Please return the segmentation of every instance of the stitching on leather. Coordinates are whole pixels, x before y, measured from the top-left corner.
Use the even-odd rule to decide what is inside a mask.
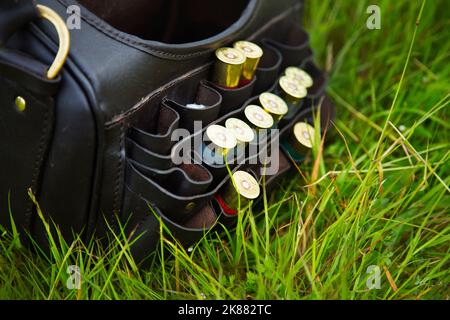
[[[150,45],[137,40],[132,40],[127,38],[126,34],[104,23],[100,18],[96,19],[92,18],[89,16],[80,15],[79,17],[106,35],[114,39],[124,43],[132,45],[135,48],[143,50],[148,53],[152,53],[158,55],[175,58],[184,58],[197,57],[208,53],[214,50],[212,49],[208,49],[188,54],[175,54],[155,49]],[[70,5],[64,0],[57,0],[64,6],[66,7]]]
[[[123,118],[130,116],[141,109],[145,104],[155,96],[163,90],[157,89],[149,94],[132,107],[133,108],[123,110],[116,114],[110,117],[110,118],[105,124],[106,128],[112,127],[123,120]],[[265,26],[249,37],[250,40],[253,39],[271,27],[276,23],[280,21],[293,12],[300,9],[302,5],[298,4],[286,10],[279,15],[271,19]],[[169,89],[177,84],[187,77],[193,76],[203,71],[203,69],[207,66],[205,65],[190,71],[184,74],[173,80],[174,81],[164,88],[164,90]],[[63,0],[57,0],[60,1],[65,1]],[[181,79],[178,81],[176,80]]]
[[[96,21],[87,17],[83,18],[89,23],[112,38],[131,45],[136,48],[141,49],[145,49],[146,52],[152,53],[163,56],[175,58],[188,58],[195,57],[208,54],[214,50],[212,49],[204,50],[189,54],[175,54],[154,49],[153,47],[149,45],[136,40],[132,40],[128,38],[119,31],[113,29],[108,26],[104,25],[104,23],[100,21]]]
[[[113,200],[113,214],[112,219],[115,215],[119,215],[119,203],[120,201],[119,196],[121,189],[121,178],[123,170],[124,157],[122,157],[122,150],[124,150],[125,128],[124,123],[121,123],[120,130],[119,142],[118,163],[116,170],[115,184]],[[118,230],[117,221],[115,218],[110,224]]]
[[[49,130],[49,123],[50,123],[49,119],[50,109],[52,107],[47,108],[44,106],[45,111],[44,115],[43,128],[39,142],[36,159],[35,158],[35,163],[31,183],[31,187],[33,192],[37,193],[37,181],[41,165],[41,161],[43,157],[43,153],[45,148],[45,143],[47,134]],[[32,213],[34,206],[31,200],[27,200],[31,203],[25,213],[25,223],[28,230],[31,230],[32,217],[33,213]]]
[[[132,40],[126,37],[127,34],[120,31],[114,28],[103,22],[100,18],[96,19],[89,16],[80,15],[79,17],[106,35],[114,39],[124,43],[132,45],[135,48],[143,50],[146,52],[168,57],[177,58],[187,58],[196,57],[200,56],[205,55],[213,51],[213,49],[208,49],[188,54],[175,54],[155,49],[155,48],[150,45],[138,40]],[[302,4],[298,3],[297,4],[289,8],[281,13],[277,16],[270,20],[267,24],[270,25],[279,19],[280,16],[283,17],[293,11],[300,9]],[[66,0],[56,0],[66,7],[69,5]],[[255,18],[251,15],[248,20],[245,24],[248,25],[250,21]]]
[[[167,90],[177,85],[181,82],[186,79],[194,76],[204,71],[208,68],[211,63],[208,63],[196,69],[192,70],[177,78],[173,80],[166,85],[157,89],[150,93],[145,97],[143,98],[131,108],[124,112],[122,112],[111,117],[111,120],[105,123],[105,127],[108,129],[122,123],[124,118],[128,117],[141,110],[143,106],[145,106],[150,100],[158,95],[162,94],[162,92]]]

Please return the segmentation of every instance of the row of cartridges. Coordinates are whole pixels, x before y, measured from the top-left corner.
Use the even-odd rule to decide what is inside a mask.
[[[251,104],[246,107],[241,118],[233,117],[226,119],[224,126],[218,125],[210,125],[206,130],[206,139],[212,142],[208,147],[205,143],[203,148],[209,148],[209,154],[214,153],[226,158],[230,150],[245,148],[246,144],[252,143],[261,131],[277,128],[280,121],[285,117],[289,118],[299,111],[301,100],[307,96],[308,88],[313,87],[313,79],[306,71],[292,65],[284,70],[283,75],[279,78],[277,88],[272,92],[262,92],[258,98],[259,105]],[[216,85],[226,88],[236,88],[246,85],[252,81],[264,52],[257,44],[247,41],[239,41],[234,43],[233,47],[218,48],[215,53],[216,59],[213,72],[212,80]],[[237,171],[233,173],[232,181],[224,191],[216,195],[216,199],[227,214],[237,213],[238,198],[242,207],[250,200],[255,199],[261,194],[259,184],[253,175],[244,171]],[[301,155],[304,155],[313,147],[315,132],[313,127],[305,122],[298,122],[293,126],[289,141],[290,149]]]

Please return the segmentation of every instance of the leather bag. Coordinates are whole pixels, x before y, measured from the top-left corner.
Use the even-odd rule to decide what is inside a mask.
[[[273,90],[284,68],[288,66],[301,66],[313,76],[314,83],[299,113],[280,125],[280,136],[287,135],[296,121],[310,120],[320,101],[323,127],[334,117],[334,106],[325,95],[326,75],[315,65],[308,34],[300,25],[303,2],[298,0],[230,0],[226,1],[192,0],[188,1],[174,0],[38,0],[40,7],[33,0],[1,0],[0,8],[0,225],[11,229],[11,216],[18,231],[25,236],[28,232],[39,245],[46,246],[48,235],[28,192],[35,195],[45,219],[58,227],[68,242],[77,234],[88,240],[93,236],[103,239],[121,223],[126,224],[126,232],[135,239],[132,252],[136,260],[143,261],[158,247],[161,220],[173,236],[185,247],[193,244],[220,222],[232,226],[237,217],[224,213],[214,196],[230,181],[225,166],[207,165],[203,163],[176,165],[171,161],[171,153],[176,146],[170,137],[176,129],[187,129],[190,135],[186,140],[193,139],[204,131],[196,131],[192,121],[201,120],[204,125],[222,123],[228,117],[241,115],[245,106],[255,103],[260,92]],[[215,49],[230,45],[237,40],[249,40],[258,43],[265,51],[253,81],[237,89],[227,89],[210,82]],[[49,66],[54,65],[63,46],[61,35],[42,10],[42,6],[55,12],[64,20],[79,19],[80,26],[69,31],[70,51],[61,68],[50,77]],[[273,186],[280,176],[292,169],[287,154],[280,152],[280,171],[264,180],[268,187]],[[242,169],[259,174],[258,165],[235,165],[232,170]],[[200,111],[186,108],[186,103],[202,103],[206,108]]]

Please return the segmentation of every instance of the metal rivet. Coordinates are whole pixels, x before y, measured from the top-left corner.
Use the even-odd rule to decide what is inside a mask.
[[[196,206],[194,202],[191,202],[187,204],[185,208],[187,211],[192,211],[195,207]]]
[[[19,112],[24,112],[26,108],[26,101],[23,97],[19,96],[17,98],[16,96],[15,103],[17,108]]]

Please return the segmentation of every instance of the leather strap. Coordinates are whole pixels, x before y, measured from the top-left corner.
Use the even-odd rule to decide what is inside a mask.
[[[215,90],[207,81],[200,81],[196,90],[196,97],[172,98],[168,97],[162,101],[162,104],[168,107],[171,107],[177,111],[180,116],[180,127],[187,129],[189,132],[193,133],[195,129],[194,126],[194,121],[201,121],[203,126],[205,126],[217,119],[222,105],[222,97],[217,90]],[[188,108],[187,105],[193,103],[204,106],[204,108],[198,109]]]
[[[281,52],[283,59],[281,69],[285,69],[286,67],[300,64],[303,61],[311,55],[311,51],[310,47],[309,36],[307,32],[301,28],[299,24],[293,21],[287,25],[288,29],[286,34],[279,40],[272,39],[268,38],[261,40],[265,45],[272,46]]]
[[[248,83],[243,86],[236,88],[225,88],[217,85],[211,82],[207,82],[218,91],[222,97],[222,106],[220,111],[220,115],[225,115],[235,110],[239,107],[247,100],[252,96],[254,86],[257,80],[255,75],[252,81]]]
[[[127,156],[131,159],[147,167],[159,170],[165,170],[170,169],[173,165],[172,160],[170,155],[162,155],[154,152],[139,145],[131,139],[127,139]]]
[[[148,200],[153,205],[157,207],[173,221],[179,223],[187,222],[199,209],[203,208],[208,201],[212,198],[214,193],[212,192],[202,195],[198,195],[187,197],[176,195],[170,192],[148,177],[140,172],[130,161],[127,161],[126,166],[126,174],[128,187],[140,196]]]
[[[20,29],[25,25],[37,18],[39,15],[37,10],[36,5],[34,0],[0,0],[0,46],[3,46],[6,42],[16,31]]]
[[[125,191],[125,199],[124,203],[126,207],[131,204],[134,210],[130,223],[129,222],[131,235],[130,243],[132,243],[131,252],[136,262],[141,263],[141,266],[146,266],[152,259],[148,259],[154,251],[158,249],[161,240],[160,227],[160,220],[164,223],[163,236],[170,241],[175,242],[175,240],[185,248],[200,240],[204,234],[208,232],[216,223],[217,218],[213,209],[209,203],[206,203],[204,207],[187,221],[180,224],[173,221],[157,208],[151,205],[145,198],[134,192],[126,186]]]
[[[262,58],[258,68],[256,72],[256,76],[257,80],[254,88],[254,92],[258,93],[263,92],[269,89],[277,79],[280,73],[280,70],[283,58],[280,52],[273,47],[263,43],[260,44],[264,51],[264,54]]]
[[[34,207],[28,196],[27,191],[30,187],[37,197],[40,193],[40,182],[42,174],[42,167],[45,162],[54,125],[54,107],[55,101],[52,97],[34,94],[23,89],[21,85],[3,77],[0,71],[0,98],[2,130],[0,136],[0,145],[2,149],[0,163],[1,167],[0,182],[0,225],[9,226],[9,218],[8,198],[10,199],[11,211],[14,216],[15,225],[21,234],[25,230],[30,230],[34,217]],[[14,107],[14,99],[17,95],[23,97],[26,102],[26,108],[20,112]]]
[[[6,78],[13,80],[30,90],[39,95],[55,95],[58,91],[61,80],[61,76],[59,76],[55,79],[51,80],[47,79],[46,75],[48,66],[29,56],[18,51],[5,48],[0,48],[0,74]]]
[[[6,42],[18,31],[26,25],[39,17],[39,13],[34,0],[0,0],[0,74],[6,78],[10,79],[20,84],[30,90],[39,95],[53,95],[57,92],[61,78],[59,76],[53,80],[48,80],[46,77],[48,66],[17,50],[9,49],[5,47]]]
[[[129,160],[135,167],[138,170],[149,179],[153,180],[168,191],[180,196],[192,196],[206,193],[208,188],[213,180],[211,173],[206,169],[200,165],[194,164],[186,164],[166,170],[159,170],[143,166],[135,161]]]
[[[133,141],[144,148],[159,154],[169,154],[170,150],[174,143],[171,138],[174,131],[179,128],[180,116],[176,111],[169,107],[162,104],[159,112],[158,121],[155,130],[148,131],[149,129],[140,128],[136,126],[131,127],[128,136]]]

